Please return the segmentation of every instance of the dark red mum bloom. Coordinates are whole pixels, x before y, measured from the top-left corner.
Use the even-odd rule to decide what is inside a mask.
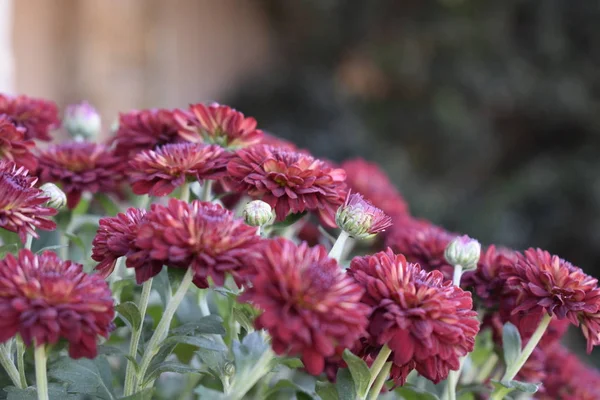
[[[19,333],[28,346],[35,341],[36,345],[57,343],[61,337],[69,342],[69,355],[73,358],[94,358],[97,354],[97,337],[102,336],[107,338],[113,327],[114,310],[111,292],[106,282],[98,275],[87,275],[81,265],[59,259],[55,253],[47,251],[38,256],[27,250],[21,250],[16,258],[10,253],[0,264],[0,342],[4,342]]]
[[[114,269],[116,262],[119,257],[127,257],[126,265],[130,268],[136,268],[138,283],[141,283],[154,276],[160,272],[163,266],[162,261],[154,261],[150,259],[147,252],[140,249],[135,245],[135,241],[139,228],[146,220],[147,212],[143,209],[130,208],[124,213],[120,213],[113,217],[102,218],[99,223],[99,227],[96,235],[93,241],[93,246],[92,259],[100,263],[95,268],[104,278],[108,277]]]
[[[162,145],[179,142],[178,126],[171,110],[161,109],[148,109],[146,110],[136,110],[125,113],[119,114],[119,126],[112,141],[116,142],[115,153],[118,156],[131,157],[143,150],[151,150]]]
[[[536,393],[535,398],[545,400],[595,400],[600,398],[600,374],[594,367],[585,365],[573,354],[558,343],[546,352],[546,358],[545,367],[546,377],[543,381],[543,391]]]
[[[145,251],[151,260],[160,261],[169,267],[186,269],[191,267],[194,272],[194,283],[200,287],[208,287],[207,277],[211,277],[217,285],[222,286],[227,273],[231,274],[240,285],[250,272],[251,259],[258,252],[260,239],[256,234],[256,228],[244,224],[243,220],[234,217],[232,212],[216,204],[199,201],[189,203],[171,198],[167,206],[153,204],[151,211],[147,216],[146,223],[139,227],[135,244],[139,248]],[[139,281],[148,276],[146,265],[134,266]]]
[[[88,142],[66,142],[61,144],[51,146],[39,152],[39,175],[42,182],[51,182],[60,184],[67,197],[67,206],[72,209],[79,203],[83,191],[94,193],[109,193],[118,191],[118,186],[123,178],[123,169],[122,160],[116,156],[106,145]]]
[[[260,143],[263,133],[261,130],[256,129],[257,123],[255,119],[250,117],[246,117],[241,113],[227,106],[214,103],[210,105],[198,104],[190,105],[189,111],[185,111],[179,110],[175,111],[175,118],[180,127],[180,136],[185,140],[191,142],[200,143],[215,144],[228,149],[236,149]]]
[[[581,269],[558,257],[540,249],[531,248],[520,254],[516,264],[504,273],[508,287],[516,291],[515,307],[511,314],[521,313],[526,315],[528,320],[533,320],[540,317],[544,313],[562,319],[568,319],[572,324],[579,326],[581,320],[590,315],[598,313],[600,308],[600,290],[597,286],[597,280],[585,274]],[[583,320],[585,327],[588,321]],[[588,347],[592,344],[588,339]]]
[[[425,271],[440,270],[446,278],[451,279],[454,267],[447,262],[444,255],[445,250],[447,246],[457,235],[449,232],[427,221],[410,218],[407,217],[394,220],[394,226],[389,230],[386,240],[386,245],[392,248],[393,251],[403,254],[409,262],[418,263]]]
[[[56,128],[60,125],[58,114],[58,109],[55,103],[45,100],[32,98],[22,95],[15,97],[0,94],[0,115],[6,114],[11,121],[18,127],[24,128],[25,140],[36,139],[47,141],[51,140],[49,133],[50,130]]]
[[[388,215],[393,217],[408,214],[408,207],[405,201],[396,188],[391,182],[386,174],[376,164],[368,162],[360,158],[346,161],[340,166],[346,171],[347,177],[347,184],[353,191],[361,193],[373,203],[377,207],[384,211]]]
[[[340,267],[335,260],[328,257],[325,248],[321,246],[311,248],[305,243],[297,245],[287,239],[277,238],[269,242],[264,251],[263,256],[255,259],[257,274],[252,281],[252,286],[242,295],[241,300],[250,302],[265,311],[255,320],[256,329],[267,329],[272,337],[272,347],[277,354],[297,355],[301,357],[308,372],[316,376],[324,371],[325,358],[335,355],[336,346],[349,347],[363,334],[370,308],[359,302],[363,291]]]
[[[323,222],[329,226],[335,227],[335,213],[345,198],[345,172],[341,169],[331,168],[328,164],[309,155],[269,146],[254,146],[238,151],[228,165],[229,183],[235,191],[246,192],[251,196],[261,199],[269,204],[275,209],[278,220],[284,220],[289,213],[299,213],[309,210],[318,212]]]
[[[149,194],[153,196],[164,196],[169,194],[176,188],[189,180],[217,179],[225,176],[227,163],[231,154],[226,152],[221,147],[214,145],[207,145],[192,143],[167,144],[155,150],[148,150],[138,153],[130,163],[131,170],[128,176],[135,194]]]
[[[361,301],[373,308],[368,329],[372,345],[379,346],[387,344],[392,351],[391,359],[400,368],[413,365],[421,375],[436,383],[446,378],[450,370],[458,370],[461,357],[473,350],[475,337],[479,329],[479,324],[472,309],[471,294],[453,285],[438,271],[425,272],[416,264],[408,263],[403,255],[396,255],[389,249],[371,256],[357,257],[352,260],[348,273],[366,290]]]
[[[28,234],[37,238],[36,228],[44,230],[54,230],[57,224],[46,218],[57,213],[55,209],[43,206],[50,199],[45,196],[44,192],[34,187],[37,178],[28,176],[28,171],[22,167],[17,169],[13,162],[0,161],[0,195],[0,227],[18,234],[22,242],[25,242]]]
[[[0,159],[4,159],[15,162],[16,166],[21,166],[30,171],[35,171],[37,165],[37,161],[31,150],[35,147],[35,143],[31,140],[25,140],[24,128],[17,128],[10,120],[8,116],[4,115],[0,115]]]
[[[475,271],[465,272],[461,280],[461,287],[472,289],[474,293],[483,304],[488,309],[496,308],[502,295],[506,293],[506,278],[500,273],[513,266],[517,259],[517,253],[511,250],[504,248],[497,248],[492,244],[481,256]]]

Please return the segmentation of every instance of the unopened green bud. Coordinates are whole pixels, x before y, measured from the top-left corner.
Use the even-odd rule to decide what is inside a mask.
[[[339,228],[351,236],[357,239],[368,239],[373,237],[378,233],[383,231],[392,224],[391,218],[382,211],[363,198],[360,194],[355,193],[348,196],[344,204],[337,209],[336,216],[336,222]]]
[[[479,261],[481,250],[480,242],[465,235],[457,237],[449,243],[445,250],[445,257],[448,262],[449,263],[454,266],[459,265],[465,270],[475,270]]]
[[[63,208],[67,204],[67,199],[65,194],[59,187],[52,183],[46,183],[39,188],[44,192],[44,196],[49,198],[46,204],[50,207],[57,209]]]
[[[63,122],[65,128],[73,138],[81,140],[82,139],[95,139],[99,135],[101,128],[101,120],[100,116],[94,108],[88,103],[84,101],[84,102],[67,106]]]
[[[263,227],[261,226],[271,225],[274,221],[276,216],[274,211],[270,205],[263,201],[259,200],[255,200],[248,203],[245,207],[243,211],[243,216],[246,223],[251,226],[256,226]]]

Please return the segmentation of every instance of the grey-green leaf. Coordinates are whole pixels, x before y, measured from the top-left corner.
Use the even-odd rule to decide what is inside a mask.
[[[510,366],[514,364],[520,356],[522,347],[521,337],[519,332],[516,326],[509,322],[504,325],[503,330],[503,348],[505,364],[508,366]]]
[[[159,364],[148,370],[147,374],[144,380],[144,384],[156,379],[164,372],[174,372],[179,374],[196,373],[200,373],[199,369],[188,365],[174,361],[166,361]]]
[[[339,398],[339,400],[353,400],[357,398],[357,395],[354,382],[351,374],[349,369],[344,368],[340,368],[337,373],[336,380],[336,387]]]
[[[503,386],[510,389],[514,389],[523,392],[531,394],[535,393],[540,389],[541,383],[535,384],[537,383],[532,383],[522,382],[514,380],[509,381],[495,382],[495,384]]]
[[[29,387],[25,389],[20,389],[12,386],[3,388],[3,389],[7,394],[6,400],[38,400],[36,387]],[[69,394],[65,386],[55,383],[48,383],[48,394],[50,399],[73,400],[78,400],[80,396],[73,394]]]
[[[201,336],[183,336],[179,335],[177,336],[171,336],[164,340],[162,346],[167,346],[173,344],[186,344],[194,346],[201,348],[213,350],[218,351],[224,351],[228,348],[221,342],[218,342],[214,337],[199,335]]]
[[[347,364],[352,376],[357,394],[361,397],[364,397],[368,388],[369,382],[371,377],[369,369],[366,363],[360,358],[353,354],[350,350],[346,349],[343,354],[343,359]]]
[[[112,389],[112,380],[110,376],[110,369],[107,370],[107,365],[105,357],[98,357],[94,360],[84,359],[75,360],[65,357],[54,363],[49,371],[49,375],[56,380],[68,384],[68,393],[74,393],[89,394],[101,399],[110,400],[115,399]]]
[[[334,385],[329,382],[325,382],[317,381],[316,386],[316,392],[322,400],[338,400],[339,396],[337,391]]]
[[[143,390],[142,391],[132,395],[120,398],[119,400],[152,400],[152,396],[155,390],[154,388],[151,388]]]
[[[194,391],[194,393],[198,394],[201,399],[222,400],[228,400],[229,398],[230,397],[221,392],[202,386],[198,386]]]
[[[432,393],[430,393],[422,389],[419,389],[415,387],[403,386],[395,389],[395,393],[401,395],[403,400],[439,400],[438,396]]]
[[[225,335],[225,330],[223,327],[223,321],[221,317],[217,315],[208,315],[195,322],[189,322],[170,331],[173,336],[184,336],[202,334],[210,334]]]
[[[115,307],[115,309],[120,315],[124,320],[125,322],[129,324],[132,330],[137,331],[139,328],[140,330],[142,318],[139,309],[135,303],[129,301],[120,304]]]
[[[81,249],[84,254],[86,253],[86,247],[82,239],[78,236],[72,233],[67,233],[63,234],[68,237],[75,245]]]

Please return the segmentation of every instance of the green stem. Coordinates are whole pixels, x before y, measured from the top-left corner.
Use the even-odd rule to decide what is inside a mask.
[[[383,368],[387,361],[392,351],[386,343],[380,350],[370,369],[370,380],[365,393],[365,397],[369,393],[371,388],[376,380],[377,377]]]
[[[150,197],[147,193],[146,195],[140,196],[141,198],[138,204],[138,207],[136,208],[142,209],[146,209],[148,205],[150,202]]]
[[[543,317],[535,331],[523,350],[522,350],[517,359],[512,365],[508,366],[500,382],[508,382],[514,379],[517,374],[525,363],[541,339],[553,317],[544,312]],[[490,400],[498,400],[503,398],[503,396],[511,392],[513,390],[498,385],[490,397]]]
[[[26,242],[24,248],[28,250],[31,250],[33,238],[34,237],[30,234],[28,234],[26,238]]]
[[[385,383],[389,378],[390,371],[392,366],[392,362],[386,362],[377,377],[370,391],[369,400],[375,400],[378,398]]]
[[[208,306],[207,297],[208,293],[208,289],[199,289],[198,292],[198,303],[202,316],[207,316],[211,314]]]
[[[191,268],[188,268],[177,290],[169,302],[158,325],[149,341],[140,363],[136,386],[139,392],[144,388],[143,382],[146,372],[154,356],[155,356],[159,349],[160,342],[164,339],[167,334],[174,315],[178,307],[184,298],[192,282],[194,274]]]
[[[496,365],[497,361],[498,361],[498,357],[496,353],[492,353],[485,363],[481,366],[480,371],[477,375],[474,382],[479,383],[484,382],[484,381],[491,373]]]
[[[513,365],[507,367],[507,369],[501,381],[510,381],[514,378],[525,363],[541,339],[552,319],[552,317],[546,313],[544,313],[543,317],[535,331],[525,347],[522,351],[517,359]]]
[[[341,232],[329,253],[329,258],[333,258],[339,262],[343,254],[344,249],[345,245],[346,242],[349,237],[349,234],[342,230]]]
[[[453,283],[455,286],[459,286],[460,288],[460,283],[462,275],[463,269],[461,265],[458,264],[454,266]]]
[[[205,180],[203,185],[202,186],[201,196],[201,200],[204,201],[208,202],[212,200],[212,181],[210,180]]]
[[[36,343],[34,343],[35,370],[36,378],[36,386],[37,390],[38,400],[49,400],[48,387],[46,364],[47,361],[45,345]]]
[[[7,373],[13,384],[17,388],[23,389],[27,386],[23,386],[21,381],[19,372],[15,366],[9,354],[8,347],[4,344],[0,344],[0,363]]]
[[[190,196],[189,183],[186,181],[181,187],[180,201],[181,200],[185,202],[189,202]]]
[[[456,390],[459,378],[464,361],[464,358],[460,360],[460,365],[457,371],[450,370],[447,380],[446,391],[444,398],[448,400],[456,400]],[[463,269],[460,264],[454,265],[453,282],[454,285],[460,287],[460,283],[462,275]]]
[[[137,354],[139,342],[142,332],[143,323],[145,316],[151,291],[152,287],[152,278],[143,283],[142,290],[139,305],[139,309],[141,317],[140,326],[133,328],[132,336],[129,349],[130,358],[137,359]],[[129,396],[133,394],[135,390],[136,382],[135,368],[131,359],[128,359],[127,364],[125,382],[124,395]]]
[[[25,374],[25,364],[24,362],[25,346],[21,337],[17,335],[16,339],[17,355],[17,365],[19,373],[21,385],[24,389],[28,386]]]

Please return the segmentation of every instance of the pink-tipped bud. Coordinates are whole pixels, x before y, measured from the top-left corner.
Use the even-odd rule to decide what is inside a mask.
[[[76,139],[94,139],[99,135],[101,128],[101,119],[95,108],[88,103],[84,101],[78,104],[73,104],[66,107],[63,124],[65,128],[72,137]]]
[[[352,237],[359,239],[368,239],[392,225],[392,219],[382,211],[363,198],[361,194],[356,193],[347,195],[345,203],[337,210],[336,217],[336,222],[338,226]]]
[[[477,268],[477,264],[479,261],[481,250],[481,244],[476,240],[465,235],[454,238],[445,249],[445,257],[449,264],[454,265],[454,266],[459,265],[465,270],[473,270]]]

